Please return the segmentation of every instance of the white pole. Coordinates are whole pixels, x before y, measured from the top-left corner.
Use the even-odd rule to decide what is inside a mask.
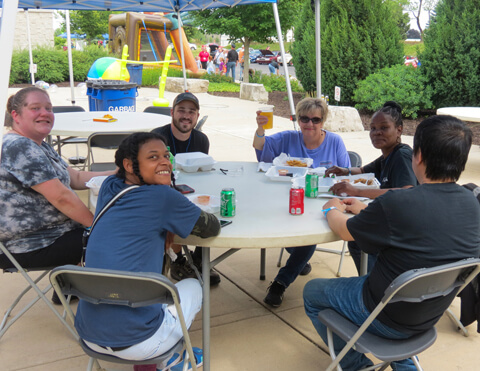
[[[321,84],[321,40],[320,17],[320,0],[315,0],[315,30],[316,52],[316,74],[317,98],[320,98],[322,93]]]
[[[187,89],[187,83],[186,72],[184,54],[184,50],[182,37],[182,33],[183,27],[180,14],[180,10],[177,8],[178,25],[179,33],[179,38],[181,53],[182,68],[183,72],[184,82],[184,90],[186,93]]]
[[[36,84],[35,83],[35,72],[33,60],[32,51],[31,34],[30,29],[29,18],[29,14],[28,9],[25,9],[26,20],[27,32],[27,36],[29,51],[30,68],[31,80],[32,85]]]
[[[296,121],[295,108],[293,98],[292,90],[290,81],[290,77],[288,73],[288,69],[285,56],[285,51],[281,29],[280,21],[278,11],[277,3],[272,3],[273,10],[275,22],[276,24],[277,34],[280,46],[286,83],[288,97],[290,106],[291,114],[292,122],[293,120],[294,129],[296,129]]]
[[[69,10],[66,10],[66,20],[67,42],[67,51],[68,55],[69,71],[70,82],[71,96],[71,101],[72,105],[75,105],[74,83],[72,56],[71,43],[70,23]]]
[[[16,16],[18,5],[18,0],[11,0],[7,1],[2,1],[2,15],[0,23],[0,49],[2,52],[2,58],[0,58],[0,78],[0,117],[2,121],[4,120],[7,100],[12,57],[13,49],[13,39],[16,21]],[[0,130],[0,160],[1,158],[1,147],[3,136],[3,130]]]

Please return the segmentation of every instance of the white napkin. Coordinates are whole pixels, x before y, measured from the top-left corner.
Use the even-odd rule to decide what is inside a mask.
[[[272,165],[272,163],[258,162],[257,172],[267,172]]]

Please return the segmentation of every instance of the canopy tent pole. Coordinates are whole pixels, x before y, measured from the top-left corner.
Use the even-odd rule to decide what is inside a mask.
[[[35,83],[35,74],[33,61],[32,50],[31,35],[29,19],[29,14],[28,9],[25,9],[26,22],[27,32],[27,36],[29,51],[30,68],[29,68],[31,76],[31,82],[33,86]]]
[[[290,106],[291,114],[291,118],[293,122],[294,128],[296,131],[296,117],[292,91],[290,80],[290,77],[288,73],[288,69],[285,57],[285,51],[281,29],[280,21],[278,11],[278,7],[276,2],[272,3],[275,22],[276,24],[277,34],[280,46],[281,54],[283,58],[283,65],[286,83],[288,97]]]
[[[321,45],[320,14],[320,0],[315,0],[315,30],[316,52],[316,74],[317,98],[320,98],[322,90],[321,87]]]
[[[2,52],[2,58],[0,58],[0,78],[0,118],[4,121],[8,92],[9,80],[10,76],[12,55],[13,51],[13,39],[12,34],[15,29],[17,8],[18,8],[18,0],[2,1],[2,16],[0,20],[0,49]],[[3,135],[3,130],[0,130],[0,150],[2,145]],[[0,159],[1,157],[1,149],[0,151]]]
[[[188,91],[187,86],[186,70],[185,66],[184,51],[182,36],[183,25],[181,19],[180,11],[180,7],[177,5],[176,7],[178,20],[179,40],[180,44],[181,54],[181,59],[182,67],[184,82],[184,91],[186,92]]]
[[[67,51],[68,55],[69,71],[70,84],[71,94],[71,101],[72,105],[75,105],[74,81],[73,70],[72,53],[71,46],[71,42],[70,23],[69,10],[66,10],[66,20],[67,42]]]

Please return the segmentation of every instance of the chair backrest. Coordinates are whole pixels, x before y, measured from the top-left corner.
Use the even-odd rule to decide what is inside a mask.
[[[151,113],[160,114],[164,115],[171,116],[171,107],[163,107],[153,106],[149,106],[144,109],[144,112]]]
[[[202,131],[202,128],[208,118],[208,116],[203,116],[197,123],[195,127],[196,130]]]
[[[421,302],[425,300],[448,295],[453,292],[460,292],[480,271],[480,259],[476,258],[471,258],[430,268],[414,269],[403,273],[394,280],[385,291],[382,303],[403,301],[410,302]]]
[[[77,296],[81,299],[94,304],[103,304],[128,306],[134,308],[151,305],[156,303],[173,304],[176,300],[180,301],[176,286],[161,274],[123,271],[83,267],[71,265],[54,268],[50,274],[50,278],[52,285],[57,284],[64,295],[73,295]]]
[[[83,107],[79,106],[53,106],[52,110],[53,112],[53,113],[72,112],[85,112],[85,110]]]
[[[87,142],[88,146],[88,166],[90,170],[95,171],[111,170],[115,169],[114,161],[95,163],[94,159],[93,148],[110,149],[117,149],[122,141],[132,133],[124,132],[98,132],[90,135]],[[113,161],[113,155],[112,158]]]
[[[348,153],[352,167],[361,167],[362,165],[362,161],[361,156],[357,153],[353,151],[348,151]]]

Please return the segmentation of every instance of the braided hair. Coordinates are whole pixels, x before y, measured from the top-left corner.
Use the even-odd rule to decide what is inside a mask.
[[[44,90],[34,86],[24,88],[20,90],[15,94],[10,96],[7,102],[5,117],[4,126],[8,127],[12,127],[14,121],[11,115],[12,112],[15,111],[19,114],[21,114],[24,107],[25,107],[27,98],[30,93],[35,92],[41,92],[49,97],[48,93]]]
[[[403,126],[402,113],[402,107],[397,103],[393,101],[387,101],[377,112],[381,112],[390,116],[395,125],[395,127]]]
[[[166,145],[167,143],[165,137],[160,134],[152,132],[139,132],[132,134],[123,140],[115,154],[115,163],[119,170],[117,172],[116,176],[123,180],[126,180],[126,171],[123,164],[123,159],[130,159],[132,162],[133,171],[140,181],[140,185],[146,184],[141,175],[139,170],[138,153],[143,144],[152,140],[161,140]],[[174,176],[172,172],[172,184],[174,188],[175,186]]]

